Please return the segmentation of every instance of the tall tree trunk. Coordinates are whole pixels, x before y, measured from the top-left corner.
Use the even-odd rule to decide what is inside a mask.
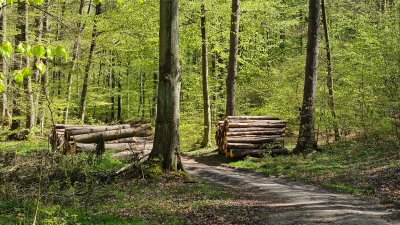
[[[85,69],[85,73],[82,90],[81,97],[80,111],[80,115],[81,123],[84,123],[87,99],[88,87],[90,76],[90,72],[93,61],[94,52],[96,45],[96,41],[98,34],[97,27],[98,17],[102,12],[102,4],[100,3],[96,5],[96,9],[94,22],[92,34],[91,43],[89,53],[88,61]]]
[[[121,75],[120,73],[119,73],[117,81],[118,91],[117,102],[118,106],[117,113],[117,120],[120,122],[122,122],[122,95],[121,91],[122,92]]]
[[[8,106],[8,91],[9,87],[8,87],[11,83],[11,79],[8,78],[11,76],[9,76],[7,64],[7,57],[3,55],[2,60],[2,69],[3,71],[5,88],[3,93],[2,94],[2,104],[1,121],[2,125],[8,126],[9,124],[10,117],[11,117]],[[3,43],[7,41],[7,7],[2,7],[1,10],[1,21],[2,37],[2,41]]]
[[[206,24],[206,11],[204,3],[201,6],[201,13],[202,11],[201,20],[201,24],[202,46],[202,77],[203,95],[203,99],[204,121],[204,132],[203,136],[202,147],[209,147],[211,144],[210,137],[211,139],[211,114],[209,94],[208,68],[208,48],[207,50],[208,45],[207,41]]]
[[[304,89],[302,110],[301,111],[301,115],[298,141],[294,151],[296,153],[303,153],[311,151],[317,149],[317,143],[315,139],[314,126],[315,116],[316,88],[317,84],[318,68],[318,34],[320,18],[320,0],[309,0],[309,19],[308,32],[307,53],[305,73]]]
[[[26,25],[27,13],[26,15],[27,4],[24,2],[18,2],[19,4],[17,9],[18,15],[18,21],[16,26],[20,33],[16,35],[15,36],[15,45],[17,45],[21,42],[25,41],[26,39]],[[15,88],[14,87],[13,100],[12,119],[11,126],[11,130],[16,130],[20,129],[21,126],[21,122],[20,117],[22,114],[20,107],[20,100],[21,95],[19,86],[17,84]],[[13,67],[15,70],[19,69],[18,64],[14,62]],[[21,60],[21,65],[22,63],[22,58]]]
[[[36,64],[42,62],[42,60],[38,58],[35,58],[35,62],[33,66],[33,71],[35,71],[34,86],[34,106],[35,104],[34,111],[34,117],[33,122],[34,120],[34,125],[35,127],[39,118],[40,109],[39,102],[41,93],[41,89],[39,85],[40,84],[41,76],[41,71],[38,69],[36,69]],[[43,13],[42,15],[38,15],[37,19],[36,17],[35,25],[37,29],[36,38],[36,40],[38,44],[42,44],[43,34],[43,29],[44,19],[46,15]],[[46,11],[48,8],[47,6]]]
[[[340,139],[340,135],[337,120],[334,97],[334,86],[332,70],[332,62],[333,62],[331,50],[331,46],[329,32],[327,20],[326,9],[325,0],[321,0],[322,14],[322,20],[324,31],[325,41],[326,45],[327,65],[327,70],[328,74],[327,79],[327,84],[329,97],[328,102],[330,108],[331,114],[334,120],[333,123],[335,137],[335,141]]]
[[[24,92],[26,99],[28,103],[28,107],[25,113],[26,113],[26,119],[25,128],[29,130],[29,132],[32,132],[33,127],[34,123],[34,102],[32,86],[32,80],[30,76],[29,75],[26,79],[25,77],[23,82],[24,88]],[[20,1],[18,7],[18,12],[20,13],[22,21],[21,31],[20,38],[21,42],[25,42],[28,43],[29,41],[28,26],[29,28],[29,16],[28,5],[25,1]],[[25,67],[29,67],[30,62],[29,57],[30,56],[25,56],[24,64]]]
[[[142,119],[145,117],[145,86],[146,74],[141,72],[140,75],[140,79],[139,86],[140,84],[139,91],[140,89],[139,104],[138,113]]]
[[[115,95],[114,97],[115,89],[115,73],[114,69],[111,69],[110,74],[110,84],[111,96],[110,98],[111,102],[110,117],[110,121],[112,121],[112,123],[115,119]],[[113,65],[114,67],[114,62]]]
[[[74,43],[72,61],[72,67],[69,73],[68,74],[67,83],[68,81],[67,100],[67,105],[65,111],[64,123],[68,124],[70,105],[72,93],[73,75],[77,67],[79,54],[81,43],[82,37],[82,33],[84,29],[85,25],[81,20],[78,24],[78,28],[79,28],[78,34]],[[79,13],[80,16],[83,16],[85,0],[80,0]]]
[[[181,70],[179,60],[179,31],[178,22],[179,0],[160,0],[160,4],[159,57],[159,76],[158,93],[157,116],[155,127],[155,135],[153,148],[150,155],[150,159],[159,157],[162,158],[164,170],[171,171],[179,169],[183,169],[181,164],[179,155],[180,149],[180,134],[179,130],[180,118],[180,108],[181,74]]]
[[[229,59],[228,74],[226,82],[227,92],[226,112],[226,116],[231,116],[235,115],[235,107],[236,105],[235,101],[236,89],[236,81],[238,62],[238,54],[239,32],[240,10],[240,0],[232,0],[231,24],[230,33],[230,46]]]

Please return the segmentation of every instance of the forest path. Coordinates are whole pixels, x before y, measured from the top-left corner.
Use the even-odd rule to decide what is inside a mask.
[[[385,207],[365,202],[350,195],[334,193],[324,190],[318,187],[301,183],[273,177],[267,177],[257,174],[241,171],[221,165],[208,165],[198,162],[194,158],[184,157],[182,158],[186,170],[193,176],[202,180],[231,189],[236,198],[203,210],[202,212],[198,212],[198,216],[207,219],[201,221],[194,218],[191,224],[266,224],[280,225],[325,224],[360,225],[391,224],[400,224],[399,220],[393,218]]]

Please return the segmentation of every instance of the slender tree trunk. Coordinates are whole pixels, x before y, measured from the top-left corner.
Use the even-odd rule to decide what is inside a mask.
[[[85,26],[83,22],[81,20],[78,24],[79,30],[74,44],[72,60],[72,67],[69,73],[68,74],[67,83],[68,81],[67,100],[67,105],[65,110],[65,114],[64,123],[68,124],[70,106],[71,98],[72,94],[73,74],[76,70],[78,62],[79,53],[81,44],[82,37],[81,37]],[[85,0],[81,0],[80,2],[79,11],[79,15],[83,17]]]
[[[155,73],[153,75],[153,92],[152,105],[151,118],[154,118],[155,114],[156,116],[157,106],[157,93],[158,79],[158,75],[159,74]]]
[[[115,76],[114,71],[115,70],[111,69],[110,76],[110,82],[111,98],[110,96],[111,103],[110,116],[110,120],[113,121],[115,120],[115,95],[114,97],[115,89]],[[113,64],[114,66],[114,63]]]
[[[180,169],[183,169],[181,164],[179,155],[180,149],[180,134],[179,130],[180,118],[180,108],[181,74],[181,70],[179,60],[179,31],[178,22],[179,0],[160,0],[160,25],[159,36],[160,40],[159,49],[159,76],[158,93],[157,116],[155,127],[155,135],[153,148],[150,155],[150,159],[161,157],[163,162],[163,168],[168,171]]]
[[[300,122],[299,135],[296,147],[294,151],[296,153],[303,153],[311,151],[317,148],[317,143],[315,139],[314,125],[315,117],[315,111],[316,91],[318,71],[318,34],[320,18],[320,0],[309,0],[309,19],[308,34],[307,53],[305,73],[304,91]]]
[[[211,139],[211,114],[209,94],[208,68],[208,48],[207,50],[208,45],[207,41],[206,24],[206,11],[204,3],[201,6],[202,15],[201,16],[201,24],[202,46],[202,77],[203,95],[203,99],[204,121],[204,132],[203,136],[202,147],[209,147],[211,144],[210,137]]]
[[[7,57],[3,55],[2,60],[2,66],[4,78],[5,88],[3,93],[2,94],[2,104],[1,121],[2,125],[8,126],[9,124],[10,117],[11,117],[8,106],[8,91],[9,87],[7,87],[11,84],[11,80],[9,78],[7,63]],[[2,7],[1,10],[1,17],[2,41],[3,43],[7,41],[7,7]]]
[[[82,90],[81,97],[80,111],[80,115],[81,123],[84,123],[87,99],[88,87],[90,76],[90,72],[93,61],[94,52],[96,45],[96,41],[98,34],[97,27],[98,17],[102,12],[102,4],[100,3],[96,5],[96,8],[95,19],[93,27],[91,43],[89,53],[88,62],[85,69],[85,73]]]
[[[26,113],[26,119],[25,128],[29,130],[29,132],[32,132],[33,127],[34,123],[34,102],[31,77],[30,76],[26,78],[24,78],[24,83],[23,81],[24,87],[24,91],[26,99],[28,103],[28,108],[25,113]],[[18,7],[18,12],[20,12],[21,18],[22,19],[24,24],[21,27],[21,41],[26,43],[29,42],[29,35],[28,31],[29,23],[29,16],[28,5],[26,2],[20,1]],[[29,67],[30,62],[29,57],[30,56],[26,56],[24,61],[25,67]]]
[[[340,135],[337,120],[334,97],[334,86],[332,70],[332,62],[333,62],[331,50],[331,46],[329,32],[327,20],[326,9],[325,0],[321,0],[322,16],[322,22],[324,30],[325,41],[326,45],[327,63],[327,70],[328,74],[327,79],[327,84],[329,97],[328,102],[330,108],[331,114],[334,120],[333,123],[334,128],[335,140],[339,140],[340,139]]]
[[[121,75],[120,73],[119,73],[117,81],[118,91],[117,102],[118,106],[117,113],[117,120],[120,122],[122,122],[122,95],[121,91],[122,92]]]
[[[228,74],[226,82],[227,92],[226,112],[226,116],[231,116],[235,115],[235,107],[236,105],[235,101],[236,89],[236,81],[238,62],[238,54],[239,32],[240,10],[240,0],[232,0],[231,24],[230,33],[230,46],[229,59]]]
[[[33,67],[33,71],[35,71],[34,87],[34,99],[35,103],[34,112],[34,117],[33,122],[34,120],[34,125],[35,127],[37,123],[39,118],[40,109],[39,103],[41,92],[40,84],[41,76],[41,71],[38,69],[36,69],[36,64],[41,62],[41,59],[35,58],[35,64],[31,67]],[[43,27],[44,19],[46,15],[42,14],[42,15],[37,16],[35,24],[37,28],[36,39],[37,43],[42,44],[43,34]],[[48,8],[47,6],[46,11]]]

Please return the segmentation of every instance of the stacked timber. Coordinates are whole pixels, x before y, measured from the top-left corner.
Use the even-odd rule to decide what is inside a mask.
[[[258,157],[264,154],[287,154],[288,151],[284,148],[284,138],[286,125],[286,121],[274,117],[266,116],[229,116],[223,121],[219,121],[217,127],[216,136],[216,140],[219,152],[230,158],[242,158],[248,156]]]
[[[49,140],[53,147],[53,149],[61,151],[65,154],[84,152],[94,152],[98,150],[100,145],[104,149],[112,149],[121,152],[130,151],[129,155],[133,153],[141,154],[151,151],[153,145],[152,128],[150,124],[134,124],[136,125],[127,124],[108,126],[78,125],[57,124],[53,128],[53,130]]]

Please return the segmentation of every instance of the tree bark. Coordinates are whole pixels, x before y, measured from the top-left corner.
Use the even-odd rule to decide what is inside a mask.
[[[299,135],[298,139],[297,144],[294,150],[295,153],[305,153],[317,149],[317,143],[315,139],[314,126],[314,119],[316,96],[316,91],[318,71],[318,45],[320,14],[320,0],[309,0],[309,18],[308,33],[307,52],[305,74],[304,88],[303,103],[300,117],[300,122]]]
[[[96,41],[98,36],[98,32],[97,30],[98,26],[97,24],[98,20],[98,16],[102,13],[102,4],[100,3],[96,5],[96,9],[94,22],[90,47],[88,60],[87,64],[85,68],[85,74],[84,79],[81,96],[80,113],[81,124],[82,123],[84,123],[85,117],[87,98],[88,88],[90,76],[90,72],[93,61],[95,46],[96,48]]]
[[[122,91],[121,74],[118,75],[117,84],[118,88],[117,103],[118,107],[117,112],[117,119],[120,123],[121,122],[123,118],[122,117]]]
[[[322,22],[324,30],[325,41],[326,45],[327,65],[327,70],[328,74],[327,79],[328,95],[329,93],[328,100],[328,104],[334,121],[333,122],[333,126],[334,130],[335,140],[339,140],[340,139],[340,135],[338,125],[336,112],[335,108],[334,91],[334,86],[332,70],[333,56],[332,58],[331,45],[327,20],[326,9],[325,0],[321,0],[322,16]]]
[[[72,61],[72,67],[69,73],[68,74],[67,83],[68,81],[67,100],[67,105],[65,110],[65,114],[64,123],[68,123],[69,116],[70,104],[72,94],[72,90],[73,78],[72,76],[76,69],[78,63],[78,59],[81,42],[82,37],[82,33],[84,29],[85,25],[81,20],[78,24],[79,29],[78,34],[74,43]],[[80,0],[79,13],[80,16],[83,16],[85,0]]]
[[[201,6],[202,15],[201,16],[201,24],[202,46],[202,81],[203,95],[204,125],[203,123],[204,129],[203,134],[202,147],[207,147],[211,146],[211,113],[209,93],[209,89],[208,60],[208,48],[207,50],[208,45],[206,27],[206,11],[204,3]]]
[[[160,5],[159,56],[159,73],[158,94],[157,115],[155,133],[154,145],[149,158],[150,159],[161,157],[163,162],[163,168],[167,171],[171,171],[183,169],[181,164],[179,155],[180,149],[180,135],[179,131],[180,117],[180,108],[181,74],[181,70],[179,60],[179,29],[178,24],[179,0],[160,0]]]
[[[7,57],[3,55],[2,60],[2,66],[4,78],[5,88],[3,93],[2,94],[2,104],[1,121],[2,125],[6,125],[7,126],[9,125],[9,121],[11,116],[9,111],[8,96],[9,85],[11,84],[11,80],[8,72],[7,61]],[[2,6],[1,11],[1,21],[2,37],[2,41],[3,43],[7,41],[7,7]]]
[[[231,24],[230,33],[230,47],[229,58],[228,75],[226,81],[227,93],[226,112],[226,116],[235,116],[235,109],[236,103],[235,99],[236,91],[236,81],[238,62],[238,55],[239,33],[240,9],[240,0],[232,0]]]

